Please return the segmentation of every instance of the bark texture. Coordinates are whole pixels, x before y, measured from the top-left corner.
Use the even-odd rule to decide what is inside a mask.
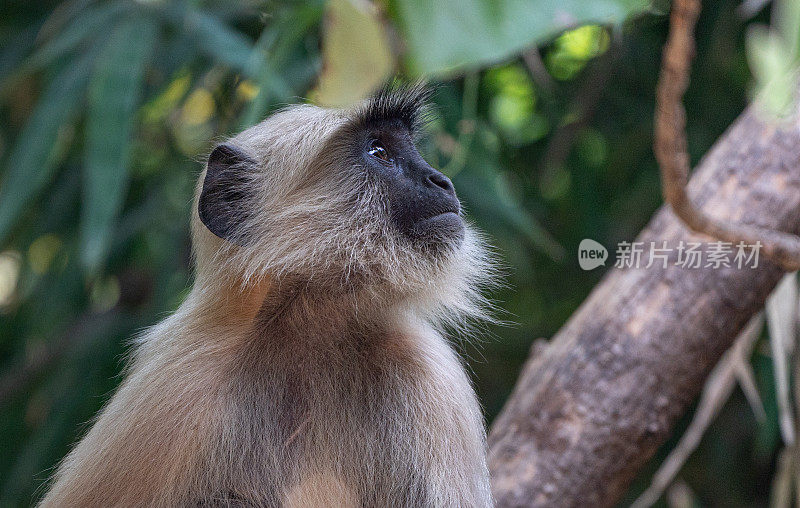
[[[666,240],[672,250],[666,270],[657,262],[649,268],[612,269],[541,354],[528,358],[514,391],[491,429],[489,460],[495,498],[499,507],[538,506],[613,506],[625,492],[632,478],[670,434],[671,428],[697,396],[708,373],[754,313],[760,309],[783,272],[761,255],[758,268],[686,268],[675,266],[678,242],[712,242],[708,237],[690,233],[666,206],[659,211],[636,241],[661,243]],[[752,108],[743,114],[705,157],[689,184],[689,196],[712,217],[796,233],[800,227],[800,125],[797,121],[779,126],[763,119]]]

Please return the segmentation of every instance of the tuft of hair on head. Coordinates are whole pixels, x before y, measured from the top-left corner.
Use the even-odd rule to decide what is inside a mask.
[[[395,80],[387,83],[378,91],[356,108],[355,113],[354,124],[361,126],[381,125],[387,122],[399,121],[413,133],[417,132],[427,120],[429,111],[429,102],[433,92],[433,88],[421,81],[409,85]]]

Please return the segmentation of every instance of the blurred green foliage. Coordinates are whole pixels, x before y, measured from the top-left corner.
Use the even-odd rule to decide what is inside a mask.
[[[370,71],[334,52],[350,39],[335,35],[324,2],[122,1],[67,0],[34,2],[5,0],[0,10],[0,400],[0,506],[28,506],[46,477],[118,384],[129,338],[179,306],[191,281],[188,217],[195,178],[214,140],[258,121],[274,109],[303,97],[337,100],[363,80],[381,80],[383,75],[352,76],[349,88],[341,74]],[[435,117],[420,149],[452,178],[470,216],[489,236],[506,268],[507,287],[492,295],[514,326],[491,327],[480,341],[462,345],[489,421],[498,413],[535,338],[552,336],[603,275],[579,270],[575,254],[581,238],[592,238],[608,246],[633,238],[661,202],[656,165],[651,152],[653,96],[667,20],[656,10],[630,17],[644,6],[637,0],[569,1],[559,0],[451,1],[389,0],[362,21],[373,45],[388,44],[389,68],[413,80],[422,72],[436,81]],[[767,423],[757,425],[740,393],[734,396],[680,476],[695,492],[697,505],[766,505],[779,442],[768,354],[758,349],[754,361],[768,415]],[[690,148],[695,162],[744,108],[750,76],[744,51],[747,25],[768,20],[766,12],[748,21],[738,17],[734,0],[720,0],[706,4],[697,31],[698,53],[686,102]],[[639,477],[630,498],[646,485],[652,466]],[[316,88],[324,63],[330,84]],[[362,58],[370,48],[352,48],[351,58]],[[590,21],[616,24],[577,26]]]
[[[792,0],[776,0],[773,8],[772,27],[758,24],[749,27],[747,42],[748,57],[754,76],[756,84],[754,96],[768,112],[779,117],[788,117],[791,113],[791,108],[796,90],[800,60],[800,2]]]

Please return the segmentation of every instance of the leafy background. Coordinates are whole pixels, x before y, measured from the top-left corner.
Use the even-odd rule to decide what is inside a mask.
[[[631,240],[661,203],[657,169],[651,149],[654,88],[667,27],[666,1],[620,0],[384,0],[245,1],[91,0],[41,1],[5,0],[0,5],[0,412],[0,506],[27,506],[41,494],[40,486],[118,384],[129,337],[179,306],[191,282],[188,218],[193,184],[213,141],[256,122],[281,105],[306,100],[332,105],[351,103],[394,74],[435,83],[435,117],[420,148],[430,161],[451,176],[470,216],[489,235],[507,269],[508,287],[492,295],[514,326],[492,327],[482,340],[462,345],[489,422],[498,413],[535,338],[553,336],[601,277],[604,269],[584,273],[576,264],[579,240],[591,237],[612,249],[621,240]],[[786,101],[797,56],[796,9],[768,5],[768,1],[719,0],[705,4],[697,32],[698,49],[686,102],[691,155],[695,163],[746,105],[749,91],[769,97],[777,112]],[[774,341],[757,340],[748,365],[763,403],[764,417],[759,421],[738,388],[713,413],[713,423],[658,503],[674,506],[762,506],[786,493],[776,387],[789,381],[774,375]],[[691,413],[630,489],[627,505],[643,490],[692,419]]]

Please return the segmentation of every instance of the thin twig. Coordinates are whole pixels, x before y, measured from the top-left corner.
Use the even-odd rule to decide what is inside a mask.
[[[796,318],[798,295],[796,280],[796,274],[787,274],[769,297],[765,306],[771,346],[774,375],[776,386],[776,396],[779,415],[779,424],[782,438],[786,446],[792,446],[795,442],[795,428],[790,390],[790,381],[789,362],[793,355],[794,343],[796,336]]]
[[[522,53],[523,59],[534,81],[539,87],[548,92],[552,92],[556,87],[555,81],[550,75],[546,68],[539,52],[538,47],[534,46]]]
[[[792,480],[794,465],[792,459],[791,450],[784,448],[780,453],[778,457],[776,472],[773,477],[770,498],[770,508],[791,508]]]
[[[700,11],[700,0],[675,0],[672,7],[669,37],[665,47],[656,95],[656,103],[654,151],[660,167],[664,197],[675,213],[690,229],[730,243],[743,242],[747,245],[757,245],[760,241],[761,249],[765,255],[788,271],[800,270],[800,236],[744,224],[730,223],[714,219],[696,206],[690,199],[686,191],[690,167],[685,130],[686,114],[681,101],[688,85],[690,64],[694,51],[693,30]]]
[[[744,394],[753,412],[756,419],[759,423],[763,423],[766,419],[767,415],[756,384],[755,377],[751,364],[745,359],[741,359],[737,364],[735,370],[736,379]]]

